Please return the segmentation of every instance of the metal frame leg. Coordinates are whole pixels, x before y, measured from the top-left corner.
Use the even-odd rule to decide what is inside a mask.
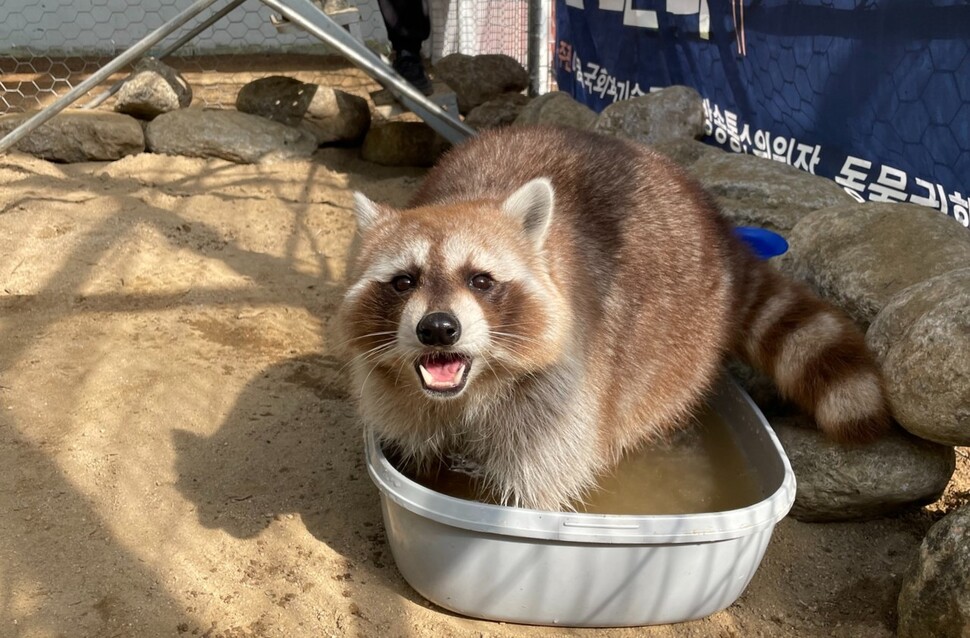
[[[307,0],[259,0],[339,52],[385,87],[407,108],[416,114],[443,137],[454,145],[475,135],[475,131],[428,99],[359,41],[326,16],[324,12]],[[111,75],[140,57],[152,47],[219,0],[198,0],[190,6],[108,63],[83,82],[11,131],[0,140],[0,153],[5,152],[35,129],[72,104]],[[232,0],[228,5],[166,49],[162,56],[169,55],[240,4],[245,0]],[[120,88],[120,84],[116,84],[93,100],[86,108],[95,108]]]
[[[233,0],[229,4],[213,14],[199,25],[160,52],[157,57],[162,59],[172,54],[247,0]],[[121,79],[82,107],[87,110],[95,108],[119,91],[127,79]]]
[[[417,115],[449,142],[457,144],[475,135],[475,131],[428,99],[363,44],[326,16],[326,14],[308,0],[260,0],[265,4],[281,14],[289,20],[335,49],[391,92],[399,102]]]
[[[79,85],[11,131],[0,140],[0,153],[3,153],[38,127],[72,104],[111,75],[142,55],[152,47],[218,0],[197,0],[197,1],[104,66]]]

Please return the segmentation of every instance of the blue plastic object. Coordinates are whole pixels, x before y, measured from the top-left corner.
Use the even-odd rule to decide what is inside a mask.
[[[736,227],[736,232],[739,237],[746,242],[760,259],[766,259],[783,254],[788,250],[788,243],[782,236],[774,232],[765,229],[750,227]]]

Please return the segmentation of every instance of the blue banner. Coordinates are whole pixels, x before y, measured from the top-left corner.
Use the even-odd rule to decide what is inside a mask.
[[[615,102],[675,84],[694,87],[704,99],[710,142],[730,150],[768,157],[834,180],[859,201],[910,202],[934,208],[970,225],[970,6],[962,0],[556,0],[557,53],[555,61],[559,88],[598,111]]]

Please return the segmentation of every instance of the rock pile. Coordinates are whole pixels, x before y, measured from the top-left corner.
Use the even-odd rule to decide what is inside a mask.
[[[970,506],[965,506],[948,515],[932,526],[921,544],[918,556],[904,579],[898,602],[898,637],[903,638],[964,638],[970,634]]]
[[[629,139],[649,145],[685,138],[701,138],[705,132],[705,118],[701,97],[694,89],[683,86],[674,86],[663,90],[638,97],[619,101],[603,109],[591,127],[595,131]]]
[[[932,277],[902,290],[887,302],[871,324],[867,334],[867,342],[882,364],[895,417],[904,428],[919,437],[946,445],[963,446],[970,444],[970,393],[967,389],[967,381],[970,376],[970,266]]]
[[[360,143],[370,125],[371,118],[367,100],[330,87],[304,83],[292,78],[274,76],[257,80],[243,87],[237,95],[237,110],[191,108],[192,88],[176,70],[156,60],[149,58],[139,62],[116,94],[112,107],[115,112],[69,109],[60,113],[18,143],[16,149],[48,160],[61,162],[108,161],[147,151],[157,153],[207,158],[220,158],[239,163],[262,163],[309,157],[323,143]],[[33,114],[0,115],[0,136],[11,130]]]
[[[505,93],[520,93],[528,87],[529,79],[527,71],[514,59],[506,55],[497,54],[472,56],[456,53],[441,58],[434,66],[435,75],[454,90],[457,98],[459,112],[463,115],[467,114],[473,109]]]
[[[306,83],[284,76],[271,76],[250,82],[239,91],[236,102],[236,110],[262,116],[291,127],[301,128],[312,134],[320,144],[335,142],[356,142],[361,140],[368,129],[371,119],[367,101],[360,97],[329,87]]]
[[[158,153],[196,157],[216,157],[239,163],[256,163],[309,157],[318,146],[316,138],[306,130],[279,123],[269,119],[232,110],[211,110],[185,109],[160,115],[146,126],[146,140],[148,150]]]
[[[144,151],[145,143],[142,127],[137,120],[128,115],[99,111],[71,109],[61,113],[34,130],[14,147],[18,150],[46,160],[57,162],[112,161]],[[28,119],[34,113],[0,115],[0,136],[5,135]]]
[[[188,107],[191,103],[193,95],[190,85],[175,69],[152,58],[145,58],[136,64],[133,72],[126,80],[117,93],[114,106],[115,111],[149,121],[160,114]]]

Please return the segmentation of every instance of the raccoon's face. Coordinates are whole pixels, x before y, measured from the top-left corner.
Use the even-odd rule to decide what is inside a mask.
[[[338,319],[362,393],[369,381],[406,392],[411,391],[433,400],[449,400],[490,386],[489,381],[521,377],[547,365],[560,349],[566,313],[561,312],[562,301],[547,273],[543,251],[553,205],[553,192],[547,180],[536,180],[523,186],[504,202],[474,202],[397,211],[373,203],[360,195],[356,195],[361,250],[356,264],[357,276],[345,297]]]

